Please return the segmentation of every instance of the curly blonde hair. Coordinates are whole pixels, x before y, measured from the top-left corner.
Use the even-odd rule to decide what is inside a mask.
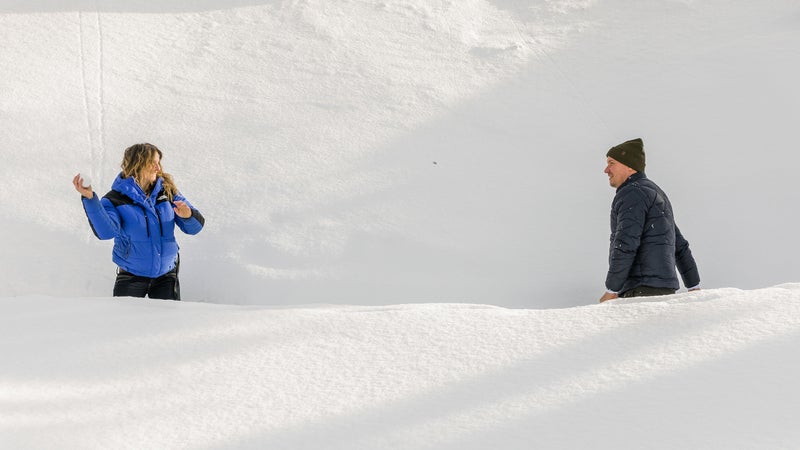
[[[159,159],[163,158],[163,153],[154,145],[147,143],[141,143],[130,146],[125,150],[123,160],[121,164],[123,178],[127,178],[132,176],[143,189],[148,189],[153,186],[146,186],[141,182],[143,171],[153,163],[157,153]],[[171,175],[167,173],[163,172],[163,166],[161,166],[158,175],[163,179],[162,186],[167,197],[172,201],[178,190]]]

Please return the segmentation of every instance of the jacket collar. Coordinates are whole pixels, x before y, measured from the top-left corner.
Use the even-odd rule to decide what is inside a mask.
[[[139,185],[138,185],[133,177],[124,178],[120,172],[112,184],[112,189],[121,193],[128,197],[136,203],[143,205],[147,203],[147,199],[148,197]],[[154,204],[162,189],[162,178],[158,177],[149,197]]]
[[[642,179],[646,179],[647,178],[644,172],[637,172],[632,175],[621,185],[617,188],[616,192],[619,192],[622,188],[631,183],[633,183]]]

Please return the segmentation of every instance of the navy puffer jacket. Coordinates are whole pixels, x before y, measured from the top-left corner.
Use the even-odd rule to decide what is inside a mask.
[[[204,217],[180,193],[175,195],[173,201],[184,201],[191,209],[193,215],[186,220],[175,215],[172,204],[163,192],[162,178],[158,178],[150,196],[146,195],[132,177],[124,178],[119,174],[112,185],[112,190],[100,200],[95,193],[92,199],[83,198],[83,205],[93,231],[99,239],[114,239],[112,259],[122,270],[144,277],[157,278],[175,268],[179,250],[175,235],[175,225],[187,234],[198,234],[204,226]]]
[[[605,286],[608,290],[621,293],[640,286],[676,289],[680,287],[676,271],[676,265],[686,287],[690,288],[699,285],[700,279],[696,264],[689,248],[689,244],[675,224],[671,204],[665,193],[642,172],[633,175],[618,188],[612,204],[609,267]]]

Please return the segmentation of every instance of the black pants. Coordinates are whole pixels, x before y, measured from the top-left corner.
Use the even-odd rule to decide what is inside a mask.
[[[157,278],[150,278],[138,276],[128,272],[120,270],[116,278],[113,293],[115,297],[125,296],[130,297],[143,297],[148,296],[152,299],[157,299],[180,300],[180,289],[178,277],[178,267],[176,266],[173,270]]]
[[[677,291],[675,289],[665,288],[657,288],[646,286],[638,286],[623,293],[619,296],[624,298],[639,297],[651,296],[670,295],[675,293]]]

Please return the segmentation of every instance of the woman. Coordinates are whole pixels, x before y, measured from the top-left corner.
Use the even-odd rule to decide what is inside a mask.
[[[113,296],[125,296],[180,300],[180,290],[178,277],[179,257],[179,247],[175,238],[175,225],[185,233],[194,235],[200,232],[204,225],[204,218],[179,192],[171,176],[162,171],[161,162],[162,153],[155,145],[144,143],[126,148],[121,166],[122,170],[113,183],[112,189],[100,200],[90,186],[86,187],[80,173],[73,180],[73,185],[82,196],[83,205],[93,231],[100,240],[114,239],[112,260],[119,266],[113,292]]]

